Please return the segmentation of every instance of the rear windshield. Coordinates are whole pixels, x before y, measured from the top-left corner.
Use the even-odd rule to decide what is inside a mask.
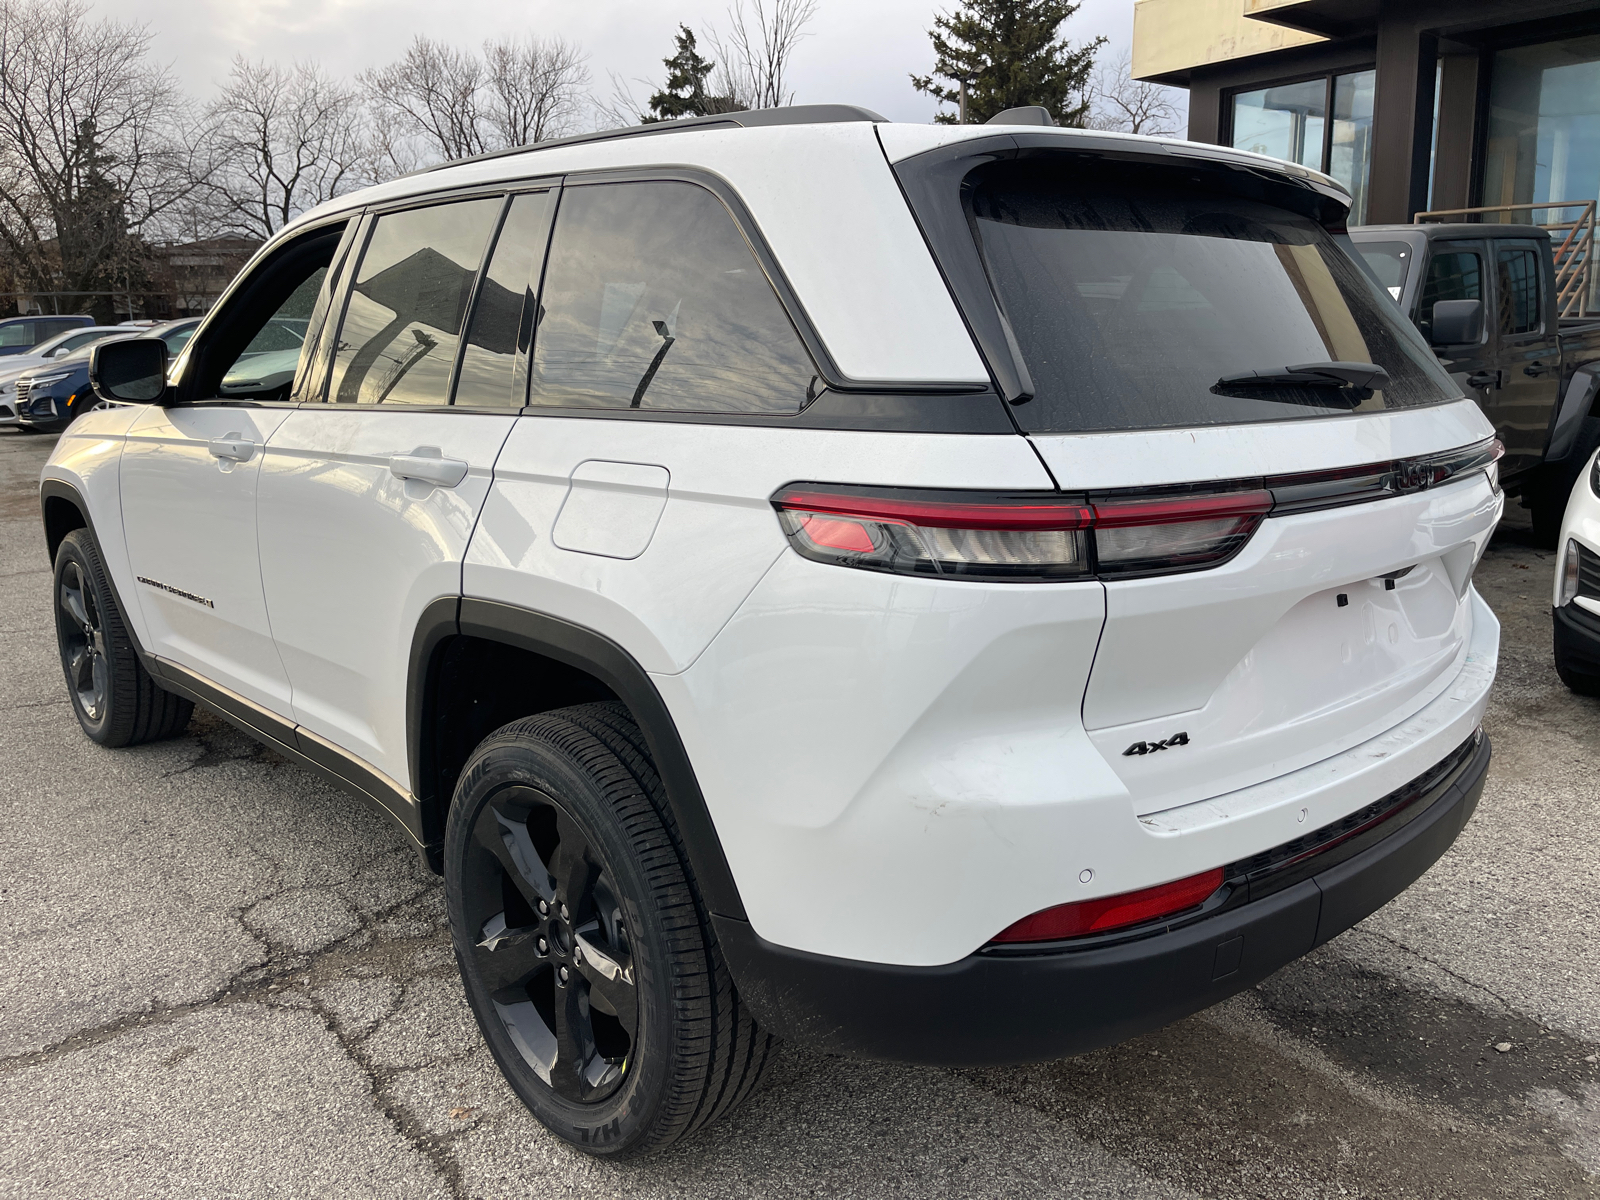
[[[1320,224],[1287,209],[1213,190],[1192,175],[1046,166],[1036,162],[999,164],[975,174],[967,194],[981,252],[1034,384],[1034,399],[1013,409],[1028,432],[1073,432],[1291,420],[1421,406],[1460,396],[1414,328]],[[1331,387],[1280,381],[1284,367],[1331,362],[1377,363],[1390,377],[1380,388]],[[1247,386],[1224,380],[1250,371],[1268,377]]]

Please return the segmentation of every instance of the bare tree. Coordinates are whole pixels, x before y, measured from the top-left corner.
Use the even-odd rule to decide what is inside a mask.
[[[85,0],[0,0],[0,241],[18,285],[42,295],[56,294],[62,307],[88,308],[94,294],[130,287],[142,261],[141,231],[166,215],[194,188],[191,153],[178,133],[186,105],[167,71],[147,63],[149,35],[142,26],[91,17]]]
[[[488,127],[486,139],[501,147],[526,145],[574,132],[582,113],[584,92],[590,79],[583,52],[575,45],[558,38],[546,39],[531,36],[525,39],[505,38],[486,42],[483,51],[486,81],[483,115]]]
[[[371,181],[371,147],[358,92],[328,76],[315,62],[286,67],[239,58],[235,59],[227,82],[207,110],[207,137],[216,154],[206,171],[204,192],[212,202],[217,229],[265,239],[301,212]]]
[[[749,11],[744,0],[738,0],[728,11],[729,28],[726,35],[711,32],[706,39],[720,63],[715,78],[715,93],[732,96],[741,108],[751,109],[777,107],[793,104],[794,94],[787,88],[786,75],[794,52],[816,12],[816,0],[769,0],[750,0]]]
[[[423,154],[436,160],[465,157],[485,152],[484,125],[479,105],[484,82],[485,66],[479,57],[418,34],[402,59],[387,66],[362,72],[357,78],[367,92],[372,106],[399,136],[419,139],[424,145]]]
[[[374,138],[381,159],[394,170],[408,170],[429,163],[528,144],[575,130],[582,114],[589,74],[581,48],[560,39],[508,38],[487,41],[478,55],[418,35],[402,60],[357,76],[367,94]]]
[[[1091,78],[1085,96],[1091,110],[1085,126],[1093,129],[1151,135],[1171,135],[1181,131],[1184,118],[1174,100],[1177,90],[1134,79],[1131,74],[1131,55],[1125,51],[1116,61],[1099,65]]]

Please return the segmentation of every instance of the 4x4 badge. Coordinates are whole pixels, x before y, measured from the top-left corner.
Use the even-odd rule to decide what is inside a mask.
[[[1165,739],[1150,742],[1138,741],[1132,744],[1123,752],[1123,756],[1130,756],[1143,755],[1179,746],[1185,746],[1190,742],[1187,732],[1179,732]]]

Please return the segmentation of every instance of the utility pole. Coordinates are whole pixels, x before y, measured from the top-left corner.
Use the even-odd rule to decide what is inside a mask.
[[[959,82],[959,124],[965,125],[967,122],[967,80],[963,77]]]

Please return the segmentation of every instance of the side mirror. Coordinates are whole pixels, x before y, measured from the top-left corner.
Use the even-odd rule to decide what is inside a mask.
[[[89,365],[89,382],[96,396],[103,401],[142,403],[158,402],[165,393],[168,355],[164,342],[154,338],[134,338],[100,342],[92,348]]]
[[[1434,304],[1430,340],[1434,346],[1444,346],[1474,344],[1481,339],[1483,324],[1483,302],[1477,299],[1440,301]]]

